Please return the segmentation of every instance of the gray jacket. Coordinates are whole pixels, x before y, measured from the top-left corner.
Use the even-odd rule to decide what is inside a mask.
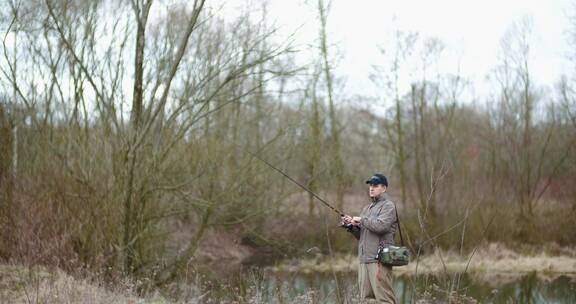
[[[359,240],[358,247],[359,263],[372,263],[377,262],[376,258],[379,244],[394,244],[394,237],[397,226],[396,212],[394,203],[386,199],[384,195],[374,200],[368,205],[364,207],[360,215],[361,219],[360,225],[348,230]]]

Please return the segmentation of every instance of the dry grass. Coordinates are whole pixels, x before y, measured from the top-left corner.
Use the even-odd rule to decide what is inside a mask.
[[[178,296],[168,298],[156,293],[152,295],[142,296],[137,295],[135,286],[128,283],[118,284],[112,287],[106,286],[100,281],[95,282],[70,276],[60,269],[48,269],[44,267],[30,267],[10,265],[0,265],[0,303],[7,303],[14,304],[18,303],[31,304],[42,303],[107,304],[111,303],[134,304],[152,304],[185,303],[189,304],[204,303],[244,303],[257,304],[268,303],[272,300],[288,304],[319,303],[323,300],[312,289],[300,294],[283,294],[282,290],[277,290],[271,294],[259,283],[257,278],[248,276],[245,283],[247,287],[244,293],[240,294],[238,287],[229,287],[225,294],[219,294],[214,290],[206,286],[200,289],[201,283],[194,284],[179,282],[168,287]]]
[[[77,279],[57,269],[51,270],[41,267],[35,267],[13,266],[2,265],[0,268],[0,303],[84,303],[88,304],[105,303],[168,303],[167,300],[157,295],[148,298],[144,298],[137,296],[130,285],[118,286],[115,291],[103,287],[102,284],[90,282],[84,279]]]

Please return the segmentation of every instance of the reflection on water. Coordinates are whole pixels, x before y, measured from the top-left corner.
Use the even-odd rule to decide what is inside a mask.
[[[428,275],[415,277],[407,276],[394,277],[394,286],[399,303],[412,303],[419,301],[426,303],[448,303],[450,298],[452,302],[465,303],[530,303],[576,303],[576,279],[565,276],[560,276],[552,280],[540,280],[536,274],[530,274],[512,281],[508,280],[499,280],[497,276],[490,279],[476,279],[468,275],[450,274],[441,276],[434,276]],[[271,273],[258,270],[253,270],[238,274],[233,278],[227,278],[228,284],[222,284],[220,290],[213,290],[213,295],[218,294],[221,301],[245,301],[256,303],[354,303],[357,296],[356,275],[351,273],[333,275],[322,273],[313,274],[289,273]]]
[[[495,277],[490,281],[483,281],[475,280],[470,276],[449,275],[444,278],[431,276],[421,277],[415,280],[409,277],[401,277],[396,279],[395,288],[398,295],[402,299],[401,303],[410,303],[413,298],[420,298],[424,295],[432,295],[441,302],[446,302],[450,295],[447,291],[452,290],[460,296],[474,299],[481,303],[576,303],[576,281],[566,276],[560,276],[553,280],[540,280],[534,272],[510,282],[501,282]]]

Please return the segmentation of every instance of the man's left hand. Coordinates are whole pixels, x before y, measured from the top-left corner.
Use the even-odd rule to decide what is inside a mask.
[[[353,217],[352,218],[352,222],[351,220],[352,225],[356,225],[356,226],[360,224],[361,220],[361,217],[355,216]]]

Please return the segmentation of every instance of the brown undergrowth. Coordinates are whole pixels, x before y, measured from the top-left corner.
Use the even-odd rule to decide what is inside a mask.
[[[148,298],[143,298],[137,295],[133,285],[128,283],[118,285],[114,288],[107,286],[102,282],[76,278],[59,269],[50,269],[43,267],[30,267],[15,265],[0,265],[0,303],[7,303],[118,303],[165,303],[165,301],[160,295],[153,295]]]

